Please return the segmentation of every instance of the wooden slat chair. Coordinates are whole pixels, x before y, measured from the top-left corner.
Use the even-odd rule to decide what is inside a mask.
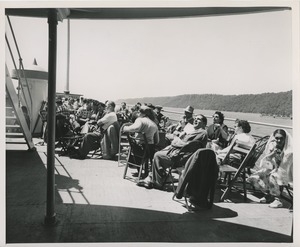
[[[280,197],[287,201],[291,204],[290,207],[291,211],[293,208],[293,183],[291,182],[292,183],[288,183],[288,185],[281,186],[280,189],[281,192]],[[287,193],[284,192],[286,191]]]
[[[145,176],[147,176],[149,171],[149,162],[151,162],[150,157],[151,157],[149,145],[148,145],[145,133],[141,132],[143,136],[143,144],[140,144],[134,136],[133,133],[127,133],[127,137],[129,145],[129,147],[128,154],[126,159],[124,172],[123,179],[127,178],[133,180],[137,182],[141,179],[142,171],[146,172],[145,173]],[[137,168],[138,172],[138,175],[135,179],[133,176],[129,176],[127,175],[128,167],[130,167]]]
[[[270,137],[271,136],[265,136],[256,139],[256,146],[254,154],[253,154],[248,163],[246,169],[247,167],[247,174],[250,175],[252,174],[251,169],[255,167],[257,163],[259,163],[261,156],[263,153],[265,149],[267,143]]]
[[[72,155],[76,148],[80,148],[79,147],[83,139],[84,135],[78,135],[74,134],[73,136],[67,136],[59,138],[58,141],[57,146],[60,146],[61,148],[59,156]]]
[[[242,175],[244,195],[244,200],[247,201],[246,180],[246,168],[255,152],[256,144],[252,146],[247,145],[244,143],[236,140],[232,145],[230,149],[221,163],[220,168],[220,172],[226,176],[224,176],[225,190],[221,196],[220,201],[224,201],[230,192],[234,184],[237,180],[240,175]]]
[[[125,126],[128,126],[132,124],[133,123],[125,123],[121,126],[119,134],[119,139],[118,156],[118,166],[121,166],[126,165],[127,161],[127,158],[129,154],[129,148],[130,148],[127,136],[127,133],[124,133],[122,128]]]
[[[270,137],[269,135],[262,137],[258,137],[256,138],[255,149],[251,156],[245,165],[244,169],[242,172],[243,186],[244,194],[244,198],[245,202],[247,200],[246,185],[246,177],[247,173],[249,176],[251,173],[251,169],[258,163],[261,156],[265,149],[267,143]],[[225,178],[225,183],[227,178],[233,174],[229,172],[228,171]],[[223,164],[225,160],[224,158],[223,162]]]

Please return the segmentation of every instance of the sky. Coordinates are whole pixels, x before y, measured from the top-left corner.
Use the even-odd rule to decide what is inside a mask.
[[[281,11],[239,15],[147,20],[70,20],[70,92],[103,101],[109,99],[113,100],[131,98],[165,96],[172,96],[184,94],[253,94],[269,92],[281,92],[292,90],[292,14],[290,10]],[[35,57],[39,66],[48,69],[48,28],[47,19],[16,17],[10,16],[25,67],[30,66]],[[67,59],[67,20],[58,23],[57,72],[57,91],[62,92],[66,89]],[[6,60],[9,65],[11,60],[6,54]]]

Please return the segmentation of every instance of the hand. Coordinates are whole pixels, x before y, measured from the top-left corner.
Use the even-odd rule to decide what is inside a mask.
[[[219,138],[215,139],[210,141],[213,143],[218,143],[219,142]]]

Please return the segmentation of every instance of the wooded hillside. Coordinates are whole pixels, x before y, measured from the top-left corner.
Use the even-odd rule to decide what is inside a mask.
[[[161,105],[165,107],[174,107],[183,108],[190,105],[197,109],[210,110],[214,110],[238,112],[253,113],[260,113],[264,115],[292,116],[292,91],[286,91],[288,92],[255,94],[235,95],[202,94],[202,95],[195,94],[181,95],[169,97],[152,97],[129,99],[123,99],[116,101],[119,103],[124,101],[128,104],[136,104],[137,102],[146,103],[151,103],[154,105]]]

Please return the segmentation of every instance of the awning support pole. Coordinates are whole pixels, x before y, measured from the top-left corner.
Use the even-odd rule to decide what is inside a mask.
[[[56,104],[55,100],[56,98],[56,69],[57,47],[57,14],[56,9],[49,9],[48,17],[49,35],[48,61],[48,112],[47,125],[48,129],[47,150],[47,190],[46,209],[46,213],[44,221],[45,225],[53,225],[56,223],[55,202],[55,143],[55,138]]]

